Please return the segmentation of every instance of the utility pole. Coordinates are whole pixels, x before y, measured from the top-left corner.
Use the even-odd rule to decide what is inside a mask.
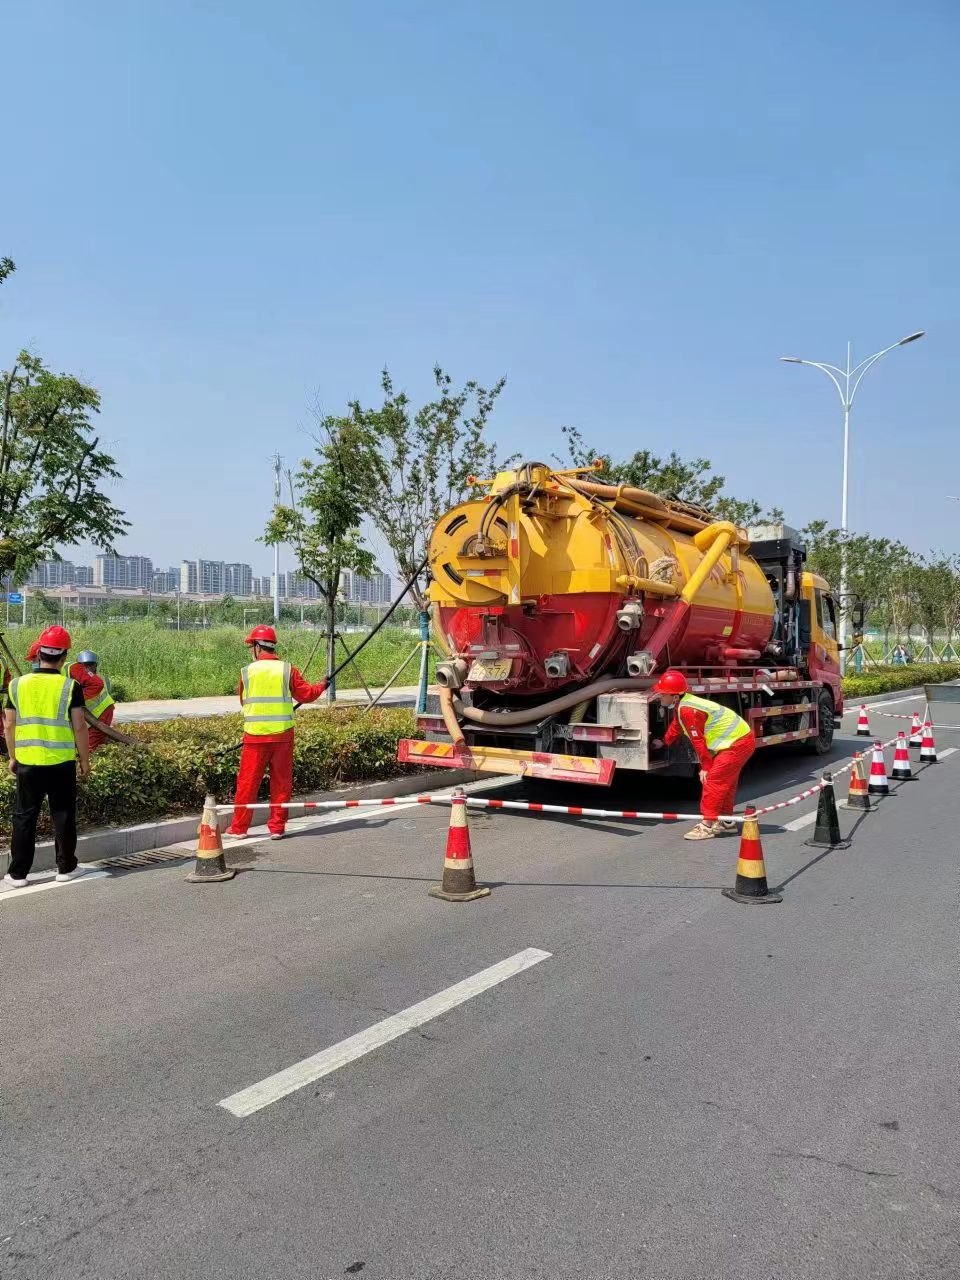
[[[280,617],[280,585],[279,581],[280,567],[280,551],[279,542],[275,544],[274,552],[273,614],[275,623],[279,623]],[[274,457],[274,466],[275,480],[274,489],[275,509],[279,506],[281,495],[282,460],[278,452]]]

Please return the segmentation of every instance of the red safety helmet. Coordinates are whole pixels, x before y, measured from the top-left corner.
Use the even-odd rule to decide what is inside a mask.
[[[245,644],[250,645],[256,644],[274,646],[278,643],[276,633],[273,627],[261,624],[254,627],[246,638]]]
[[[689,686],[686,678],[681,671],[674,669],[667,669],[653,686],[652,692],[673,695],[681,695],[688,692]]]
[[[32,662],[37,659],[40,648],[40,642],[39,639],[33,642],[29,648],[26,657],[27,661]]]
[[[41,650],[64,652],[71,648],[72,643],[70,634],[66,629],[58,625],[54,625],[43,631],[39,637],[38,644]]]

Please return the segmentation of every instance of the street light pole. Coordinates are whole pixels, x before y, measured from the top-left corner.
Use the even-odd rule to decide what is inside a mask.
[[[280,563],[280,551],[279,542],[276,542],[274,548],[273,614],[275,623],[279,623],[280,617],[280,585],[279,581]],[[275,510],[279,506],[281,495],[281,479],[282,461],[278,452],[274,458],[275,486],[274,484]]]
[[[865,374],[876,362],[896,348],[913,342],[924,336],[924,331],[917,331],[901,339],[867,358],[855,367],[851,367],[851,343],[847,344],[846,369],[823,363],[796,357],[779,357],[782,362],[808,365],[819,369],[829,377],[837,389],[843,408],[844,419],[841,529],[840,628],[840,665],[842,675],[846,670],[847,621],[848,617],[847,598],[848,569],[846,545],[848,530],[848,496],[850,417],[854,398]]]

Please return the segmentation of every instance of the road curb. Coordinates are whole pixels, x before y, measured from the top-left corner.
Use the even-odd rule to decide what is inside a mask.
[[[197,814],[140,824],[125,828],[104,828],[81,834],[78,840],[77,857],[83,863],[147,852],[191,840],[197,836],[201,814]],[[444,769],[299,797],[305,800],[370,799],[419,793],[472,782],[483,776],[476,771]],[[53,869],[56,865],[53,841],[38,842],[32,872],[38,872]],[[229,824],[230,814],[220,814],[221,829]],[[4,850],[0,857],[8,858],[8,850]]]

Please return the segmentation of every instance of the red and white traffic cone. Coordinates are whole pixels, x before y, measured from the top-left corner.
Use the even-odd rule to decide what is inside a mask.
[[[912,773],[907,742],[904,732],[898,733],[891,776],[892,780],[903,781],[912,780]]]
[[[869,795],[889,795],[890,791],[886,770],[882,744],[878,740],[874,745],[868,789]]]
[[[920,713],[915,711],[913,715],[908,745],[910,749],[920,749],[922,745],[922,725]]]
[[[921,763],[937,763],[937,755],[933,731],[933,727],[928,714],[924,722],[922,733],[922,739],[919,758]]]
[[[466,798],[461,789],[452,796],[451,814],[448,832],[442,883],[429,889],[428,894],[450,902],[464,902],[490,895],[491,891],[488,886],[478,886],[475,877],[467,819]]]
[[[866,706],[862,704],[859,711],[858,722],[856,732],[856,736],[870,737],[871,733],[869,723]]]

